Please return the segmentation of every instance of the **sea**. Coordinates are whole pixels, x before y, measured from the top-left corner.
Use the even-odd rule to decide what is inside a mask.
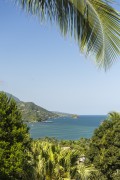
[[[93,134],[95,129],[98,128],[101,124],[107,117],[106,115],[81,115],[76,118],[69,117],[62,117],[55,119],[50,119],[46,121],[42,122],[27,123],[30,129],[30,132],[31,138],[35,139],[47,137],[53,138],[53,137],[59,140],[77,140],[81,138],[91,138]]]

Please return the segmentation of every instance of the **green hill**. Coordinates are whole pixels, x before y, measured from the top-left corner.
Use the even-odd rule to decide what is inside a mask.
[[[6,94],[8,98],[13,98],[16,102],[20,102],[20,100],[16,97],[9,93],[5,92],[3,93],[7,93]]]
[[[16,101],[18,108],[20,111],[21,112],[23,121],[28,122],[43,121],[47,120],[51,118],[56,118],[60,116],[55,113],[49,111],[37,105],[32,102],[25,102],[21,101],[16,97],[8,93],[6,93],[8,97],[10,97],[14,99]]]
[[[29,122],[36,121],[42,121],[46,120],[50,118],[55,118],[59,116],[55,114],[39,106],[38,106],[32,102],[23,102],[19,101],[21,102],[17,102],[18,108],[21,112],[22,114],[23,121]]]

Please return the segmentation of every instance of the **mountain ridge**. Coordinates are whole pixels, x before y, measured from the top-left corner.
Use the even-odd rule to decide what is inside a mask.
[[[39,106],[32,102],[26,102],[22,101],[13,95],[9,93],[5,92],[4,92],[7,96],[9,98],[13,98],[16,102],[17,106],[20,111],[22,115],[22,120],[25,122],[34,122],[43,121],[47,120],[51,118],[55,118],[59,117],[59,115],[53,112],[49,111],[45,109],[40,106]]]

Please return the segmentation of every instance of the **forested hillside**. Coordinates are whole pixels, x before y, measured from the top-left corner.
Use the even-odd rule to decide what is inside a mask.
[[[42,121],[46,120],[50,118],[55,118],[59,116],[55,113],[49,111],[39,106],[32,102],[24,102],[20,100],[16,97],[8,93],[6,93],[8,98],[12,98],[16,101],[18,108],[20,111],[22,115],[22,120],[25,122],[29,122]]]

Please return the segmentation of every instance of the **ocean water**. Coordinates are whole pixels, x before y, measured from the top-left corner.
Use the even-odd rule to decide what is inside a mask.
[[[48,121],[42,122],[28,123],[28,125],[30,128],[30,133],[32,138],[35,139],[46,137],[54,137],[57,139],[62,140],[60,139],[71,140],[77,140],[81,138],[82,137],[86,138],[90,138],[93,134],[94,130],[105,120],[107,116],[103,115],[92,115],[88,116],[84,115],[82,115],[75,119],[70,117],[63,117],[55,119],[49,119]]]

